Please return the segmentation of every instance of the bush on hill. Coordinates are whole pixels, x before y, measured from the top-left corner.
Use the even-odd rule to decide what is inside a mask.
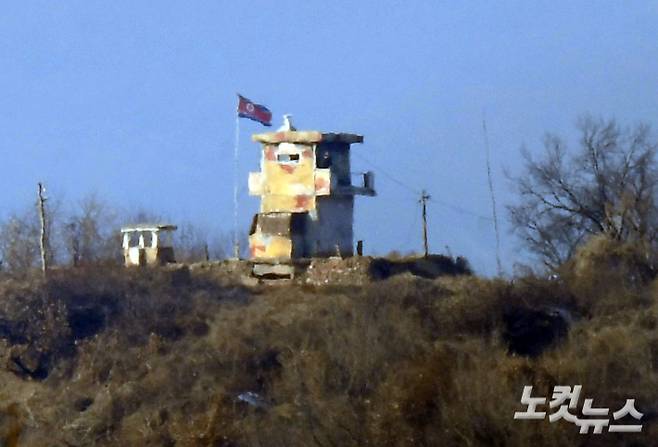
[[[658,436],[658,302],[651,274],[629,282],[606,282],[624,265],[637,266],[622,249],[616,262],[597,262],[597,268],[575,267],[554,279],[527,277],[511,281],[483,279],[471,276],[443,276],[433,280],[404,274],[359,286],[244,286],[217,277],[210,269],[176,270],[72,269],[56,271],[46,283],[38,279],[0,280],[0,445],[290,446],[545,445],[650,446]],[[583,393],[598,405],[616,410],[630,397],[645,416],[642,434],[579,435],[574,424],[514,420],[523,386],[533,384],[535,394],[549,397],[553,386],[583,384]],[[613,307],[606,304],[613,284],[619,301]]]

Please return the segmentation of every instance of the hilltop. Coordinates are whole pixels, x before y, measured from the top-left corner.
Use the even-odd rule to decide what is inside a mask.
[[[0,279],[0,444],[9,446],[134,445],[157,446],[263,446],[570,445],[649,446],[658,436],[658,305],[654,275],[630,248],[605,245],[584,251],[577,265],[566,266],[562,275],[548,279],[529,276],[512,280],[485,279],[470,275],[466,264],[448,263],[451,269],[427,273],[427,264],[387,260],[322,261],[300,280],[274,286],[245,281],[235,263],[205,264],[169,269],[78,268],[53,271],[47,282],[34,277]],[[628,398],[636,398],[637,406],[645,415],[643,434],[580,435],[574,424],[513,420],[513,413],[523,409],[519,402],[523,385],[533,384],[537,395],[549,396],[553,386],[582,384],[585,396],[615,410]],[[326,275],[341,271],[342,282]]]

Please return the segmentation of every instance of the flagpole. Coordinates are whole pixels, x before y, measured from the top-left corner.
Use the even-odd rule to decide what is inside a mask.
[[[233,233],[233,250],[234,258],[239,259],[240,255],[240,250],[238,236],[238,188],[239,146],[240,128],[239,124],[240,120],[239,116],[236,112],[236,117],[234,153],[234,171],[233,200],[234,210],[233,222],[234,226]]]

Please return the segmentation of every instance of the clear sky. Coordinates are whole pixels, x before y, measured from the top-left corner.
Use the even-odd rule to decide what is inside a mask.
[[[655,124],[658,117],[658,1],[381,1],[118,1],[70,0],[4,2],[0,19],[0,216],[27,206],[34,201],[36,181],[43,180],[53,195],[72,202],[91,192],[124,209],[148,208],[177,220],[190,220],[215,233],[232,230],[232,155],[237,91],[271,108],[276,128],[283,113],[291,113],[298,128],[363,133],[366,144],[354,146],[354,170],[375,170],[378,197],[357,199],[355,239],[364,239],[366,252],[383,254],[391,250],[421,250],[420,210],[415,193],[425,187],[435,200],[429,204],[430,243],[433,250],[466,255],[480,273],[495,273],[495,239],[490,221],[460,210],[490,217],[481,116],[486,112],[496,189],[501,207],[503,260],[508,272],[519,257],[518,242],[510,235],[503,206],[514,198],[502,169],[518,172],[520,145],[538,149],[545,130],[571,135],[576,117],[587,112],[631,123],[640,120]],[[247,172],[258,170],[259,147],[248,137],[266,128],[243,119],[240,150],[240,223],[245,230],[259,203],[246,192]]]

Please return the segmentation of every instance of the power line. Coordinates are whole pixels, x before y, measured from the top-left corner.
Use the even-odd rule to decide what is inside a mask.
[[[414,216],[413,221],[410,227],[408,228],[407,233],[403,241],[404,241],[402,245],[405,246],[408,244],[413,230],[415,230],[417,221],[419,204],[416,201],[416,206],[414,210],[413,215]]]
[[[414,195],[415,201],[418,196],[422,194],[420,190],[411,186],[400,180],[386,170],[356,152],[355,151],[354,155],[374,168],[385,177]],[[470,215],[474,217],[491,221],[491,217],[484,216],[473,211],[442,201],[436,199],[432,196],[429,200],[439,205],[460,213]]]
[[[466,214],[471,216],[490,221],[493,219],[487,216],[482,215],[477,213],[455,205],[445,202],[437,200],[434,198],[430,198],[429,200],[440,205],[451,209],[462,214]]]
[[[370,165],[374,168],[378,170],[378,172],[382,174],[390,180],[414,194],[414,197],[421,193],[420,191],[408,185],[395,177],[380,166],[367,159],[361,155],[357,152],[354,152],[354,155],[358,158]]]

